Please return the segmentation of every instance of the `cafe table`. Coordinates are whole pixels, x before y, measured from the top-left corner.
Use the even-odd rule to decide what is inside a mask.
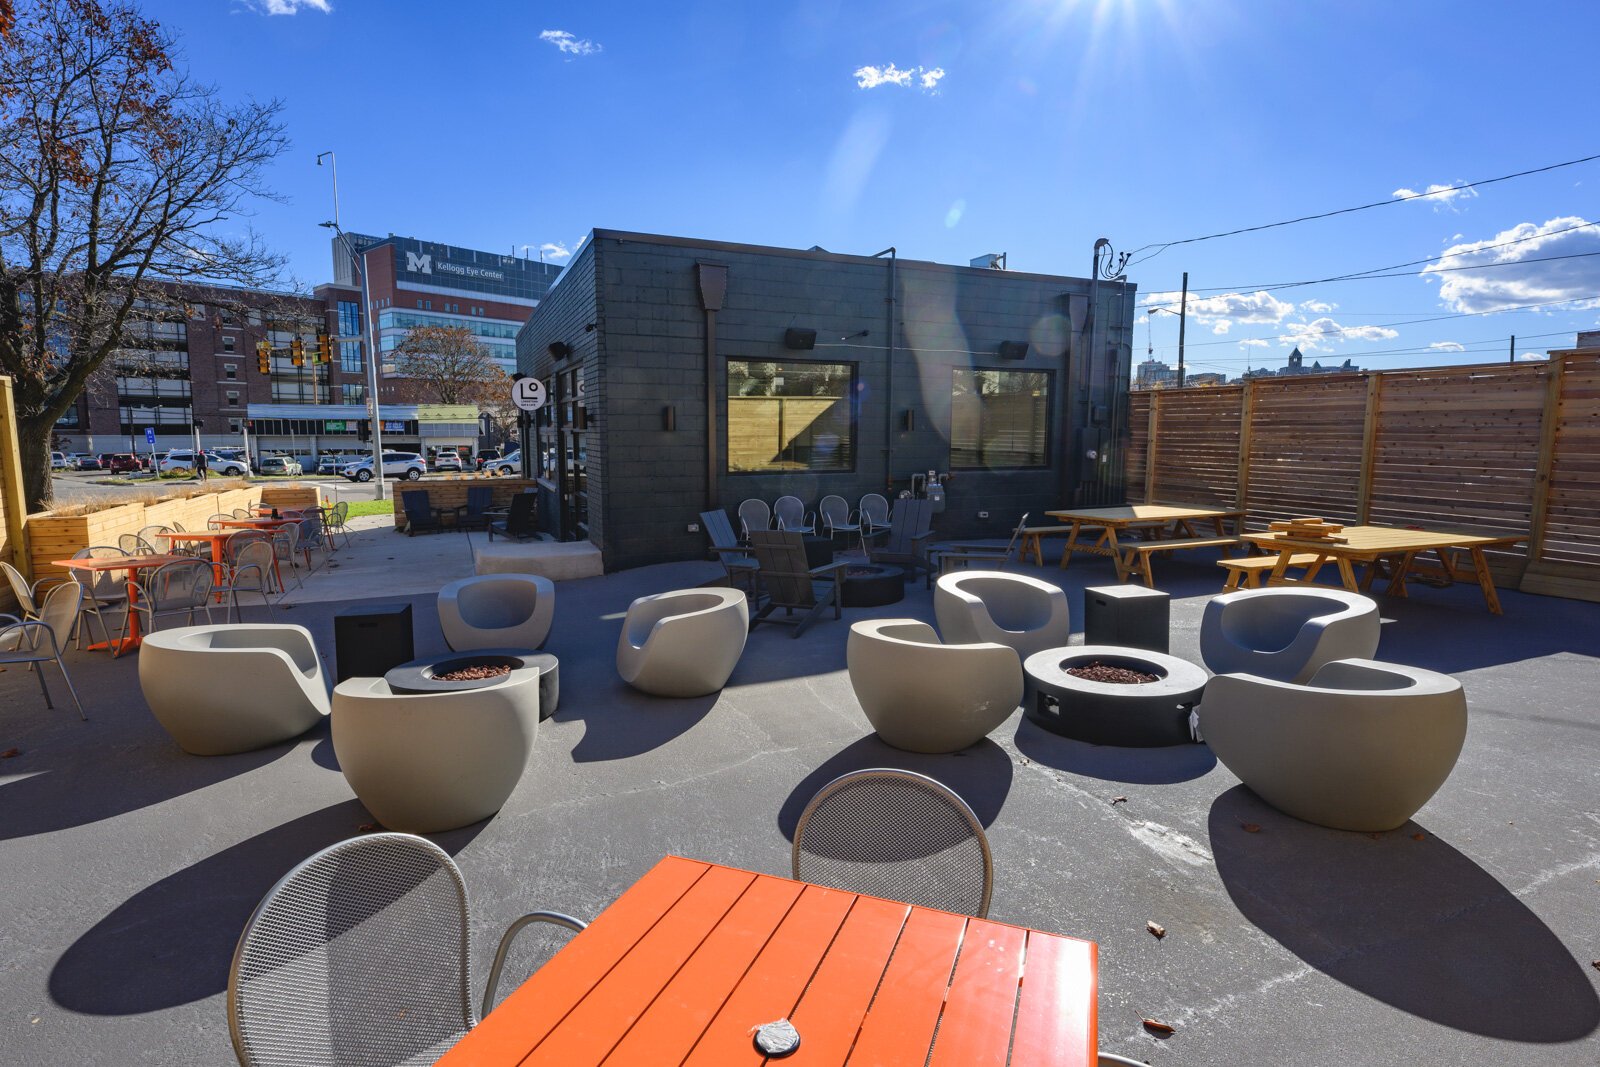
[[[1528,539],[1523,535],[1493,536],[1417,528],[1363,525],[1342,527],[1337,536],[1342,539],[1334,543],[1293,538],[1282,532],[1246,534],[1242,540],[1263,551],[1277,553],[1277,561],[1265,580],[1268,586],[1310,583],[1322,565],[1331,562],[1337,568],[1343,587],[1352,592],[1367,592],[1383,565],[1388,565],[1389,577],[1385,593],[1397,597],[1407,597],[1406,579],[1415,572],[1414,561],[1421,552],[1436,552],[1440,565],[1425,572],[1451,581],[1476,580],[1491,614],[1503,613],[1484,551],[1490,547],[1505,548]],[[1289,579],[1285,573],[1292,555],[1317,556],[1300,579]],[[1368,567],[1358,583],[1352,565],[1363,563]],[[1471,567],[1462,566],[1456,557],[1465,551]]]
[[[139,613],[130,606],[139,602],[138,572],[170,563],[191,560],[191,557],[176,555],[134,555],[117,558],[103,559],[76,559],[53,561],[54,565],[92,577],[102,572],[127,571],[127,590],[129,606],[126,637],[111,640],[108,632],[106,641],[87,646],[92,650],[111,649],[114,657],[139,647],[142,642]]]
[[[858,1064],[946,1067],[1084,1067],[1097,1061],[1097,951],[1095,943],[669,855],[660,861],[437,1061],[443,1067],[631,1065]],[[770,1059],[754,1044],[758,1027],[786,1019],[800,1036],[793,1054]]]

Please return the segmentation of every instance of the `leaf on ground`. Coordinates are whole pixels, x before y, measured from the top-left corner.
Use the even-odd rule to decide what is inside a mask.
[[[1124,803],[1128,802],[1128,796],[1116,796],[1110,801],[1113,806],[1119,803]]]
[[[1251,823],[1241,824],[1243,831],[1250,833],[1259,833],[1262,829],[1259,824]]]
[[[1411,834],[1413,840],[1422,841],[1426,839],[1427,835],[1422,832]]]
[[[20,748],[12,747],[0,753],[0,759],[8,759],[13,758],[21,754]]]
[[[377,832],[380,828],[376,822],[369,822],[358,825],[358,832]]]
[[[1145,1029],[1155,1034],[1163,1036],[1170,1036],[1175,1033],[1175,1027],[1169,1024],[1149,1018],[1145,1018],[1141,1021]]]
[[[1147,920],[1146,927],[1147,931],[1158,939],[1164,938],[1167,932],[1165,927],[1158,923],[1152,920]]]

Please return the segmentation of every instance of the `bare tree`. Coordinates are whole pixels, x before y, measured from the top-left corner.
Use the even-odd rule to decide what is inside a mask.
[[[404,379],[398,390],[409,403],[480,405],[505,378],[504,373],[493,360],[489,350],[466,327],[420,326],[412,329],[392,352],[395,374]],[[509,385],[503,390],[509,396]]]
[[[263,168],[287,147],[277,102],[231,105],[173,65],[173,37],[125,3],[97,0],[23,0],[13,22],[0,33],[0,372],[14,377],[26,498],[31,510],[49,506],[49,446],[52,428],[108,357],[126,344],[129,326],[172,302],[171,290],[154,284],[159,278],[260,286],[274,282],[283,264],[238,219],[255,197],[271,196],[260,184]]]

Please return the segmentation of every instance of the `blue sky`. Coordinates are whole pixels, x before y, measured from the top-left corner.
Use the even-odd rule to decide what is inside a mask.
[[[286,202],[263,205],[253,222],[306,285],[328,277],[329,173],[313,164],[322,149],[337,150],[344,227],[561,258],[592,226],[868,254],[893,244],[904,257],[959,264],[986,252],[1006,252],[1011,269],[1085,276],[1096,237],[1136,254],[1128,278],[1158,302],[1190,272],[1189,366],[1200,371],[1278,365],[1297,343],[1311,359],[1383,367],[1505,360],[1511,333],[1519,355],[1567,345],[1599,319],[1600,233],[1600,161],[1255,234],[1156,249],[1167,242],[1486,179],[1599,153],[1592,78],[1600,6],[1572,4],[1096,0],[611,4],[494,0],[145,0],[144,9],[179,34],[191,69],[233,97],[281,98],[293,145],[268,178]],[[1434,274],[1409,265],[1396,277],[1264,290],[1268,285],[1367,271],[1448,254],[1441,267],[1510,259],[1508,267]],[[1137,323],[1134,353],[1175,361],[1176,317]]]

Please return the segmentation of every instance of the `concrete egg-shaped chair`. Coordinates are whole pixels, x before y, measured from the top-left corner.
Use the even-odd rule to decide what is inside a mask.
[[[444,586],[438,594],[438,617],[447,644],[454,651],[496,648],[537,649],[543,646],[551,629],[555,604],[555,585],[550,579],[532,574],[497,573],[459,579]]]
[[[623,680],[642,692],[665,697],[695,697],[715,692],[723,688],[742,654],[749,627],[749,612],[745,593],[734,589],[701,588],[666,592],[637,599],[629,606],[618,641],[616,656],[617,669]]]
[[[930,624],[911,619],[865,620],[852,624],[847,647],[847,664],[852,687],[870,724],[884,742],[902,750],[926,753],[948,753],[963,750],[983,739],[1014,712],[1024,696],[1024,677],[1017,651],[997,643],[943,644]]]
[[[1298,819],[1338,829],[1376,833],[1403,826],[1436,792],[1450,775],[1465,741],[1468,715],[1464,689],[1454,677],[1420,669],[1359,658],[1325,663],[1305,685],[1239,674],[1218,675],[1209,681],[1197,711],[1200,732],[1218,760],[1269,804]]]
[[[969,570],[941,575],[935,582],[934,605],[940,635],[950,644],[998,643],[1014,649],[1023,661],[1032,653],[1068,645],[1071,629],[1070,608],[1064,591],[1054,584],[1024,575],[984,570]]]
[[[1369,659],[1376,655],[1380,633],[1380,618],[1377,603],[1365,595],[1329,588],[1270,588],[1222,594],[1206,604],[1200,628],[1200,653],[1205,666],[1215,674],[1243,674],[1297,683],[1307,682],[1324,664],[1341,659]]]
[[[498,812],[520,781],[533,751],[539,722],[539,671],[514,669],[506,679],[492,685],[429,693],[395,692],[383,678],[351,678],[339,684],[333,692],[331,734],[340,768],[355,795],[385,828],[419,834],[439,832],[477,822]]]
[[[155,718],[185,751],[198,755],[222,755],[253,750],[294,738],[314,727],[330,712],[328,689],[311,633],[301,626],[282,624],[226,624],[183,627],[146,633],[140,648],[137,671],[144,698]]]

